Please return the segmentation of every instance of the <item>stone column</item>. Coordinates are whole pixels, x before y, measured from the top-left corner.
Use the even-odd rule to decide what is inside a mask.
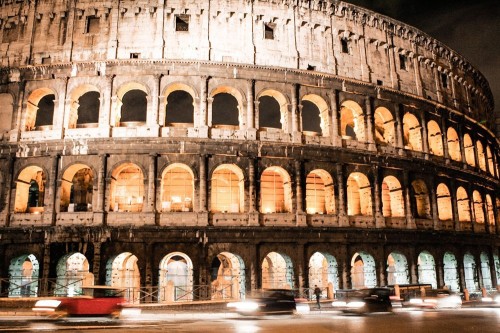
[[[464,135],[462,125],[459,124],[458,128],[457,129],[459,138],[459,142],[461,154],[461,158],[464,169],[467,169],[468,167],[468,166],[465,155],[464,140],[463,141]]]
[[[341,137],[339,131],[339,122],[340,118],[339,113],[340,108],[338,102],[338,90],[333,90],[333,91],[329,93],[330,101],[332,112],[332,124],[331,129],[332,145],[335,146],[341,146],[342,144]]]
[[[380,171],[378,166],[374,165],[372,166],[373,180],[373,190],[374,206],[372,210],[374,214],[375,218],[375,222],[376,228],[385,228],[385,221],[384,217],[382,213],[382,204],[381,191],[380,178],[379,171]]]
[[[299,117],[298,98],[298,94],[299,86],[296,84],[292,84],[291,97],[291,105],[292,127],[292,141],[295,143],[300,143],[301,141],[301,133],[299,127]]]
[[[336,184],[338,188],[338,204],[337,208],[338,222],[339,226],[344,227],[349,227],[349,222],[347,214],[346,203],[347,203],[346,199],[346,195],[345,188],[346,184],[344,179],[343,166],[342,164],[338,163],[336,166],[337,180]]]
[[[404,110],[403,111],[403,107],[401,104],[397,104],[395,108],[395,120],[396,142],[396,146],[398,150],[399,155],[403,155],[404,143],[404,126],[402,121],[402,117],[401,115]]]
[[[200,76],[200,93],[199,112],[198,116],[195,114],[194,122],[195,121],[194,125],[198,130],[198,137],[203,138],[208,138],[208,121],[207,117],[208,109],[208,86],[210,77],[206,76]]]
[[[156,200],[156,189],[155,184],[156,174],[157,154],[153,153],[149,155],[148,180],[148,192],[147,203],[145,211],[148,212],[156,213],[157,210],[155,206]]]
[[[94,280],[98,285],[101,284],[99,279],[100,275],[101,254],[101,243],[100,241],[96,241],[92,243],[94,248],[93,261],[92,272],[94,276]]]
[[[413,216],[412,210],[411,199],[411,188],[410,190],[411,185],[409,181],[409,174],[407,170],[404,170],[403,173],[404,198],[406,217],[407,229],[415,229],[416,227],[415,220]]]
[[[431,213],[433,221],[433,226],[434,230],[440,230],[441,226],[439,222],[438,208],[437,201],[437,196],[435,183],[435,179],[433,177],[431,180],[431,186],[430,190],[431,198]]]
[[[452,208],[454,225],[454,230],[456,231],[460,231],[460,225],[458,213],[458,207],[456,191],[456,187],[455,183],[452,179],[450,182],[450,199],[452,204]]]
[[[444,277],[444,264],[442,259],[443,257],[442,256],[435,258],[436,262],[436,276],[437,288],[442,288],[445,286]]]
[[[425,97],[423,92],[422,85],[422,80],[420,70],[420,64],[419,60],[417,56],[412,57],[413,61],[414,73],[415,77],[415,81],[416,95],[422,96]],[[418,50],[418,46],[416,40],[413,40],[409,43],[411,43],[413,54],[416,55],[420,54],[420,50]]]
[[[422,133],[422,138],[423,150],[426,155],[425,157],[428,158],[429,150],[428,137],[427,128],[427,124],[425,114],[425,112],[420,112],[421,123]]]
[[[373,115],[372,100],[370,96],[366,96],[365,99],[365,110],[366,108],[365,116],[366,114],[365,121],[365,126],[367,134],[368,149],[374,151],[376,151],[376,147],[374,139],[374,136]]]
[[[257,197],[258,193],[258,184],[256,176],[255,158],[251,157],[248,160],[248,198],[249,206],[248,210],[249,214],[249,225],[253,225],[258,226],[259,224],[259,214],[257,205],[258,203]]]
[[[446,119],[448,119],[450,114],[446,113],[442,113],[445,111],[441,110],[442,114],[441,119],[441,126],[442,140],[444,156],[446,160],[446,164],[450,164],[450,159],[448,146],[447,129]]]
[[[439,73],[436,67],[434,66],[432,66],[432,70],[434,75],[436,90],[438,102],[442,103],[443,101],[443,96],[440,82]]]
[[[4,220],[5,226],[9,226],[12,206],[12,201],[15,200],[15,196],[12,195],[13,186],[15,190],[15,178],[14,180],[15,175],[14,171],[15,159],[15,155],[8,155],[7,160],[8,158],[8,164],[7,162],[9,172],[5,176],[5,181],[4,188],[5,192],[4,199],[4,205],[6,214],[6,218]]]
[[[50,181],[50,184],[47,184],[44,190],[44,211],[48,214],[46,215],[44,213],[44,223],[54,225],[56,224],[57,213],[55,208],[57,203],[58,177],[58,168],[60,157],[57,153],[56,155],[51,156],[52,160],[52,164],[49,177]],[[50,220],[45,216],[50,216]]]
[[[50,239],[46,239],[44,244],[43,253],[42,271],[40,277],[41,279],[39,295],[47,295],[48,297],[49,292],[48,287],[49,289],[49,281],[48,281],[50,274],[50,267],[51,257],[50,244],[51,240]]]
[[[257,132],[255,124],[255,111],[254,98],[255,100],[254,92],[254,88],[255,80],[248,80],[247,83],[247,127],[246,125],[247,133],[247,140],[256,140],[256,132]]]
[[[106,174],[107,154],[100,154],[99,157],[99,164],[97,184],[97,193],[96,197],[98,197],[93,201],[95,202],[96,212],[103,212],[105,209],[104,205],[106,193],[105,192],[106,178]]]
[[[301,226],[306,226],[306,215],[304,211],[304,205],[303,178],[303,166],[302,161],[296,159],[295,164],[295,176],[296,198],[296,225]]]
[[[199,160],[199,186],[200,196],[199,200],[200,200],[199,206],[200,212],[207,212],[207,160],[207,156],[205,155],[200,155]]]

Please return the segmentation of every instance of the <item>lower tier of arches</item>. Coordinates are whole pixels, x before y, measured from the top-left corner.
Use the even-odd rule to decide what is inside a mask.
[[[331,298],[336,290],[390,285],[427,284],[435,288],[447,288],[453,291],[481,292],[496,289],[500,284],[500,240],[490,235],[460,235],[443,232],[358,230],[336,229],[241,228],[221,229],[212,227],[204,228],[117,228],[103,227],[87,228],[79,227],[63,228],[58,227],[33,229],[4,229],[0,241],[1,297],[33,297],[51,295],[77,295],[83,286],[98,284],[126,288],[128,299],[133,302],[153,301],[162,303],[208,299],[241,299],[253,290],[263,288],[281,288],[297,290],[302,296],[310,297],[315,285],[323,290],[323,297]],[[143,298],[147,289],[148,299]]]

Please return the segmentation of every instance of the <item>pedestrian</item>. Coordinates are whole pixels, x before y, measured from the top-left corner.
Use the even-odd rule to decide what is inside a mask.
[[[314,293],[316,297],[316,301],[318,309],[322,308],[321,307],[320,303],[321,293],[322,293],[320,288],[316,285],[315,286]]]

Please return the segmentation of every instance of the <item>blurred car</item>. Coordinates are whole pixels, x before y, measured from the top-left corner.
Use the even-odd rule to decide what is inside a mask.
[[[88,287],[82,287],[82,294],[74,297],[61,297],[57,298],[40,300],[36,302],[32,310],[35,312],[57,318],[64,316],[110,316],[115,317],[119,315],[126,301],[123,294],[125,290],[122,288],[115,288],[107,286],[90,286]]]
[[[240,314],[245,315],[281,314],[288,314],[308,312],[309,308],[308,304],[296,299],[293,291],[285,289],[266,289],[253,292],[247,299],[241,301],[228,303],[226,307]]]
[[[431,290],[427,290],[424,295],[412,297],[405,305],[406,306],[418,308],[440,309],[449,308],[461,308],[462,304],[462,300],[460,296],[448,290],[444,289],[433,289]]]
[[[336,298],[332,303],[332,307],[337,309],[345,313],[355,313],[359,314],[375,312],[392,312],[391,294],[393,293],[393,290],[389,288],[365,288],[367,289],[351,290],[338,290],[336,293]]]

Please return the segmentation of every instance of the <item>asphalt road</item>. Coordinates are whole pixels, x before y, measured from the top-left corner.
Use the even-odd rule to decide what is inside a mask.
[[[28,316],[22,317],[0,317],[0,332],[100,332],[104,331],[129,332],[167,332],[177,333],[181,332],[232,333],[328,333],[360,332],[367,333],[396,332],[427,333],[437,332],[442,333],[451,332],[455,333],[466,332],[496,333],[500,332],[500,308],[492,309],[465,308],[457,310],[423,311],[404,311],[386,314],[354,315],[347,315],[331,312],[314,312],[303,316],[282,315],[255,317],[242,317],[237,315],[224,313],[177,315],[158,313],[133,315],[116,320],[105,318],[70,318],[62,320],[40,320],[40,318]]]

